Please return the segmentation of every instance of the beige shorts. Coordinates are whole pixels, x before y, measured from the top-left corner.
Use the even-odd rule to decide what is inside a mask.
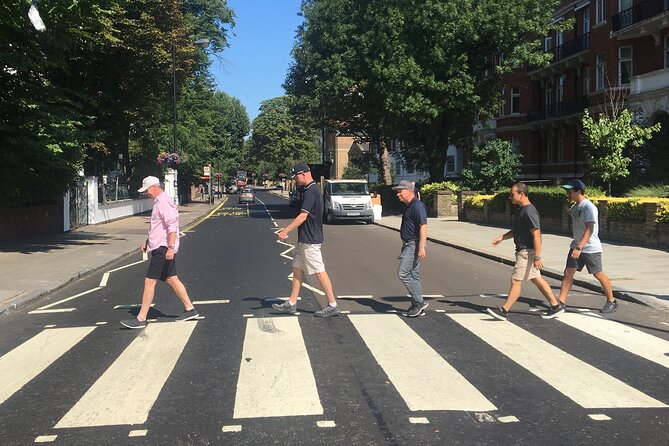
[[[534,266],[534,261],[535,255],[534,250],[522,250],[516,252],[516,260],[512,276],[512,280],[527,281],[541,276],[540,270]]]
[[[323,272],[325,271],[325,266],[322,259],[321,244],[311,244],[299,242],[294,252],[294,257],[292,265],[295,268],[299,268],[306,272],[307,275],[310,275]]]

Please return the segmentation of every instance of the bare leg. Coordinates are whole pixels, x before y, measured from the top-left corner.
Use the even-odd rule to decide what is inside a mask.
[[[184,306],[186,311],[191,311],[194,307],[188,295],[186,288],[177,276],[171,276],[166,279],[166,283],[171,287],[177,296],[182,302]]]
[[[333,287],[329,276],[326,271],[319,273],[315,273],[326,295],[329,304],[336,304],[336,300],[335,296],[333,292]]]
[[[149,310],[154,298],[155,290],[156,285],[157,281],[156,279],[145,278],[144,283],[144,287],[141,307],[139,312],[136,318],[141,321],[145,321],[147,317]]]
[[[522,281],[511,279],[511,285],[509,291],[508,296],[505,302],[502,307],[502,308],[508,312],[518,299],[520,296],[522,285]]]
[[[537,287],[547,300],[552,307],[554,307],[559,304],[556,299],[550,286],[543,277],[537,277],[531,280]]]
[[[304,274],[302,269],[300,268],[293,267],[293,277],[291,289],[291,294],[289,298],[289,303],[292,305],[296,305],[300,290],[302,285],[303,279]]]
[[[559,299],[560,303],[566,304],[567,296],[573,284],[573,278],[576,272],[576,268],[571,268],[567,267],[564,272],[564,277],[561,285],[561,289]]]
[[[613,302],[614,300],[612,286],[610,280],[606,274],[602,271],[601,271],[593,275],[597,278],[601,285],[604,293],[608,301]]]

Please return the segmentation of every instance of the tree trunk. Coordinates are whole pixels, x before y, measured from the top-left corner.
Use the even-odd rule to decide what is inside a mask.
[[[444,170],[446,162],[446,155],[448,144],[447,133],[444,128],[446,124],[443,118],[439,117],[434,119],[429,127],[425,129],[424,133],[426,157],[429,161],[429,177],[430,182],[436,182],[443,181],[444,177]]]
[[[382,178],[383,184],[389,185],[392,184],[392,179],[390,158],[388,148],[388,138],[380,138],[379,145],[380,154],[382,171],[380,172]]]

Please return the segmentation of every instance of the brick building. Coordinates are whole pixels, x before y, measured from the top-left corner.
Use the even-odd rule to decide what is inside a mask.
[[[480,127],[478,139],[489,138],[493,135],[510,141],[515,150],[521,153],[523,165],[521,179],[553,179],[582,176],[584,169],[584,152],[581,142],[581,118],[585,107],[592,113],[598,112],[611,89],[624,93],[626,107],[634,111],[638,122],[648,126],[661,121],[664,130],[655,138],[664,138],[661,143],[669,151],[668,131],[669,127],[669,0],[562,0],[553,18],[557,22],[573,18],[573,28],[566,32],[553,32],[544,39],[544,51],[553,55],[552,64],[542,68],[529,68],[504,77],[503,106],[497,119]]]

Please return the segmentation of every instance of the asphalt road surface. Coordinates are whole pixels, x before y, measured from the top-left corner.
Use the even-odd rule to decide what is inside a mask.
[[[418,445],[557,445],[568,444],[667,445],[669,414],[669,326],[665,313],[623,301],[615,314],[601,317],[597,310],[604,302],[603,296],[577,288],[571,293],[569,312],[555,320],[542,320],[538,314],[546,308],[542,296],[528,283],[508,322],[495,321],[485,314],[485,307],[500,305],[508,287],[511,267],[429,242],[426,261],[422,264],[423,290],[430,304],[425,315],[411,320],[402,315],[410,303],[396,273],[400,245],[398,232],[357,222],[325,226],[324,258],[344,315],[324,320],[312,316],[326,301],[314,276],[302,291],[297,316],[277,315],[270,306],[290,294],[291,250],[298,237],[295,233],[282,245],[274,234],[298,212],[282,198],[261,191],[255,204],[239,205],[234,194],[206,219],[182,235],[177,270],[203,318],[181,323],[172,320],[184,310],[167,285],[159,284],[146,330],[124,330],[118,321],[136,314],[147,264],[140,252],[70,285],[24,309],[0,319],[0,444],[25,445],[43,441],[61,445],[110,444],[174,445],[265,444]]]

